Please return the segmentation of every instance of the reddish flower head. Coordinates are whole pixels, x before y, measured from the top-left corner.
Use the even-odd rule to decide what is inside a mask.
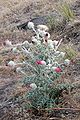
[[[37,60],[36,62],[37,66],[38,64],[41,65],[46,65],[46,62],[42,60]]]
[[[55,72],[59,73],[62,72],[61,68],[57,67],[56,69],[55,67]]]

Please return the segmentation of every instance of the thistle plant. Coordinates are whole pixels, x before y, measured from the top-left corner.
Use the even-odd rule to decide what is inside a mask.
[[[29,89],[24,95],[28,102],[27,105],[24,105],[28,108],[34,108],[38,109],[43,108],[50,108],[54,106],[58,102],[59,98],[59,94],[60,89],[57,89],[57,86],[54,86],[54,82],[57,78],[63,74],[65,67],[65,66],[69,65],[70,61],[68,60],[64,60],[65,53],[58,50],[59,46],[61,45],[62,39],[59,41],[53,41],[50,39],[50,35],[48,31],[49,30],[47,26],[43,25],[38,25],[36,29],[35,28],[34,23],[30,22],[28,24],[28,28],[33,30],[35,32],[35,36],[32,36],[32,41],[30,44],[28,41],[24,41],[23,43],[15,45],[13,45],[13,52],[24,55],[25,57],[25,59],[21,62],[23,63],[14,63],[14,61],[11,61],[7,64],[13,67],[16,67],[16,72],[20,72],[25,75],[24,81],[23,79],[22,82],[26,87],[29,87]],[[14,47],[14,46],[16,46],[15,50]],[[12,48],[12,45],[11,46]]]

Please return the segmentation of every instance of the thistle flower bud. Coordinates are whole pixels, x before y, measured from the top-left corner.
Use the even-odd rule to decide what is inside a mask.
[[[12,53],[16,53],[19,52],[15,46],[12,50],[14,52]]]
[[[47,32],[45,32],[44,36],[47,40],[48,39],[50,38],[50,34]]]
[[[40,36],[40,37],[44,37],[46,32],[43,30],[37,29],[38,33]]]
[[[6,47],[11,47],[12,45],[11,41],[7,40],[5,42]]]
[[[46,62],[42,60],[40,63],[42,65],[46,65]]]
[[[17,67],[19,68],[16,68],[16,71],[17,73],[21,72],[21,67]]]
[[[56,65],[58,65],[58,62],[56,61],[53,63]]]
[[[38,25],[37,28],[41,30],[48,31],[50,29],[45,25]]]
[[[16,64],[14,61],[9,61],[8,66],[13,67],[11,68],[15,68]]]
[[[42,60],[37,60],[36,62],[37,66],[38,64],[41,65],[46,65],[46,62]]]
[[[52,67],[52,70],[54,70],[58,67]]]
[[[31,83],[30,86],[34,91],[37,87],[38,86],[34,83]]]
[[[36,44],[40,42],[33,36],[32,39],[32,43],[36,43]]]
[[[32,22],[28,22],[28,25],[27,25],[29,29],[33,29],[34,27],[34,23]]]
[[[54,55],[59,55],[60,53],[60,51],[55,51]]]
[[[55,70],[55,72],[59,73],[62,72],[61,68],[57,67]]]
[[[48,64],[48,68],[50,69],[52,65],[53,64]]]
[[[65,59],[65,62],[64,60],[65,65],[69,65],[70,64],[70,60],[69,59]]]
[[[66,55],[64,54],[66,53],[62,52],[59,54],[63,57]]]

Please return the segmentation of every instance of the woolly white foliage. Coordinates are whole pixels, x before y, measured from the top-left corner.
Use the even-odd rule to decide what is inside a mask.
[[[14,45],[10,45],[13,47],[13,53],[18,53],[24,57],[23,61],[19,63],[15,63],[14,61],[10,61],[8,64],[10,67],[15,68],[15,66],[19,66],[16,68],[16,72],[19,73],[21,73],[26,76],[26,78],[23,83],[27,85],[28,84],[31,89],[30,88],[29,94],[28,92],[26,96],[30,101],[32,106],[36,108],[47,107],[52,107],[55,103],[56,99],[57,101],[56,97],[53,97],[53,95],[55,96],[54,90],[52,93],[51,90],[51,89],[53,90],[54,89],[49,87],[51,86],[49,85],[53,85],[53,81],[59,77],[63,72],[65,68],[65,65],[69,65],[70,64],[70,60],[66,59],[64,62],[64,59],[65,53],[58,50],[59,46],[61,45],[62,39],[60,41],[52,40],[50,39],[50,35],[48,31],[48,27],[44,25],[38,25],[36,30],[34,24],[35,23],[29,22],[28,24],[28,28],[33,30],[36,34],[36,35],[31,37],[32,42],[30,43],[27,41],[22,42],[24,43]],[[28,72],[28,74],[25,73]],[[29,76],[27,75],[30,74]]]

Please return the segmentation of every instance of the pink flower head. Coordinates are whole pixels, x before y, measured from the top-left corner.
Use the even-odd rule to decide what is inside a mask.
[[[36,63],[38,65],[46,65],[46,62],[42,60],[37,60]]]
[[[57,67],[56,69],[55,67],[55,72],[59,73],[62,72],[61,68]]]

